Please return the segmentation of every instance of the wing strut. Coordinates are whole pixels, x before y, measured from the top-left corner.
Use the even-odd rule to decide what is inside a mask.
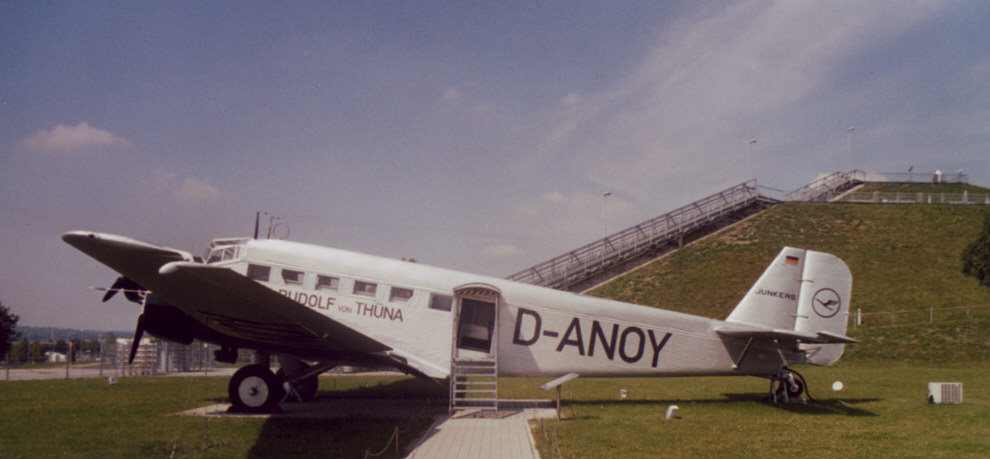
[[[747,341],[747,342],[738,358],[733,365],[733,369],[738,369],[742,362],[746,356],[751,346],[754,341],[754,337],[750,336]]]

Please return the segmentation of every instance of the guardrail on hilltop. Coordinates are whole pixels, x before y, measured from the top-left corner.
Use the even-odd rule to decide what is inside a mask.
[[[605,269],[640,256],[652,250],[657,250],[665,244],[680,244],[684,237],[704,227],[760,202],[777,202],[763,195],[757,190],[756,180],[750,180],[667,213],[628,228],[507,277],[511,280],[554,288],[564,288]]]
[[[938,204],[961,205],[990,205],[990,193],[981,194],[964,192],[960,193],[928,193],[918,192],[914,193],[908,192],[854,192],[846,194],[835,200],[835,202],[874,204]]]
[[[866,172],[855,170],[851,172],[862,182],[882,182],[915,183],[968,184],[968,177],[960,171],[954,174],[945,174],[940,171],[936,171],[933,173],[918,173],[908,172],[904,173],[890,172]]]

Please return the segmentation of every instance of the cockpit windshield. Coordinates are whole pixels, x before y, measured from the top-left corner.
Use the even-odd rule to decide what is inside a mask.
[[[239,259],[244,255],[243,248],[250,239],[246,238],[230,238],[226,239],[216,239],[210,242],[207,249],[204,254],[203,258],[206,264]]]

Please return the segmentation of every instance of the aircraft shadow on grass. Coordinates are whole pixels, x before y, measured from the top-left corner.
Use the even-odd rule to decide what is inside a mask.
[[[317,454],[321,457],[363,457],[366,451],[377,452],[387,445],[395,429],[400,429],[400,447],[406,449],[417,434],[423,431],[434,421],[436,409],[410,415],[407,410],[371,412],[364,414],[330,418],[273,416],[266,419],[247,458],[295,457]],[[371,400],[378,401],[399,400],[435,407],[441,405],[446,412],[446,386],[432,384],[416,379],[404,379],[385,384],[377,384],[351,389],[322,391],[317,394],[316,403],[340,400]],[[216,398],[219,403],[227,402],[225,398]],[[394,451],[394,443],[389,446],[390,451]]]

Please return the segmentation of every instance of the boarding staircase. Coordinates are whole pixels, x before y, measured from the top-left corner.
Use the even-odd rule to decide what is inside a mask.
[[[450,391],[450,411],[469,409],[491,410],[496,411],[498,407],[497,388],[497,358],[460,358],[452,361]]]
[[[454,289],[453,313],[454,329],[452,336],[450,382],[450,411],[472,409],[498,411],[498,316],[501,300],[501,295],[497,288],[487,284],[465,284]]]

